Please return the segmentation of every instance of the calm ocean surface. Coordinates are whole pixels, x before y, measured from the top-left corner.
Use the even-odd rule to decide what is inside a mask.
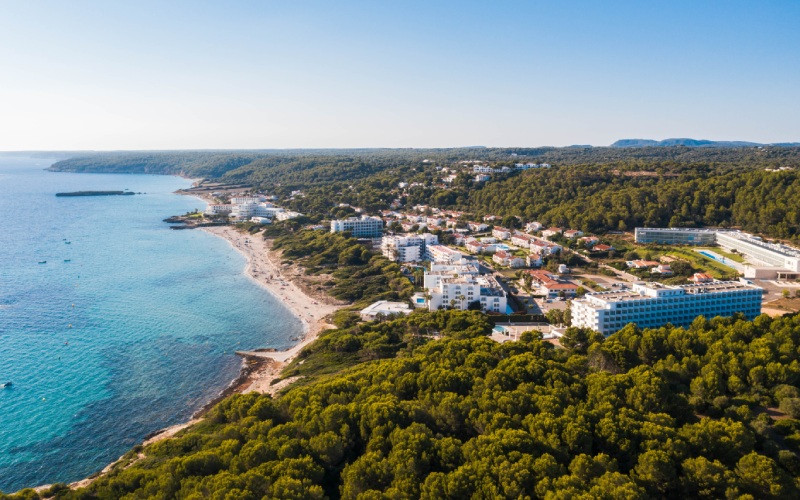
[[[301,333],[301,323],[271,295],[241,273],[246,262],[227,242],[198,230],[173,231],[161,219],[204,206],[199,199],[171,194],[190,182],[167,176],[56,173],[43,171],[52,160],[0,156],[0,382],[13,381],[13,389],[0,389],[0,490],[7,492],[46,483],[75,481],[97,471],[141,441],[150,432],[185,420],[237,376],[241,363],[232,351],[262,347],[286,348],[292,344],[289,338]],[[55,198],[58,191],[126,189],[147,194],[130,196]]]

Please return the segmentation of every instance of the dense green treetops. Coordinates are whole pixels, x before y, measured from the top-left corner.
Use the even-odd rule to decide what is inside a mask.
[[[307,363],[320,353],[349,352],[359,356],[359,363],[333,374],[307,372],[307,382],[296,385],[277,398],[253,394],[234,396],[217,405],[202,422],[174,437],[133,451],[110,473],[83,490],[59,493],[65,498],[426,498],[798,498],[800,427],[798,400],[800,379],[800,316],[771,319],[763,315],[750,322],[737,318],[697,319],[689,329],[668,327],[643,331],[631,326],[606,339],[585,330],[569,329],[561,350],[528,333],[520,341],[497,344],[484,336],[491,329],[485,315],[477,312],[441,311],[433,313],[422,312],[387,322],[347,326],[326,334],[302,354]],[[784,416],[776,407],[794,412]]]

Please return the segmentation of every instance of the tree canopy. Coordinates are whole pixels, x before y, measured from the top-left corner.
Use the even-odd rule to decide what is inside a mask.
[[[172,438],[132,451],[115,469],[82,490],[58,492],[59,498],[263,498],[640,498],[663,497],[714,498],[797,498],[800,493],[800,421],[775,409],[784,401],[797,398],[800,379],[800,316],[776,318],[698,318],[690,328],[637,329],[631,325],[607,339],[576,328],[568,330],[561,350],[529,333],[516,342],[496,343],[485,336],[490,329],[485,315],[479,312],[441,311],[433,313],[417,312],[406,318],[330,332],[304,354],[306,360],[321,350],[347,349],[362,354],[381,338],[392,347],[377,358],[364,356],[356,364],[335,373],[308,373],[308,382],[293,386],[277,398],[254,394],[232,396],[214,407],[203,421]],[[428,340],[436,332],[441,340]]]

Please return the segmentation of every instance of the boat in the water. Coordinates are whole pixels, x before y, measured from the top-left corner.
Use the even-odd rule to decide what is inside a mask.
[[[70,262],[71,262],[71,259],[64,259],[64,261],[65,263]]]
[[[14,384],[10,381],[8,381],[4,383],[3,382],[2,387],[3,389],[7,388],[11,388],[13,385]]]
[[[48,262],[46,261],[40,261],[37,263],[41,264],[45,264]]]

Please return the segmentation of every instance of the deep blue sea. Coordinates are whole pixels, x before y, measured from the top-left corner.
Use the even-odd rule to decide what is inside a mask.
[[[205,206],[199,199],[172,194],[191,182],[172,176],[58,173],[45,171],[52,159],[0,156],[0,382],[13,381],[13,388],[0,390],[0,490],[7,492],[40,484],[81,479],[107,465],[142,440],[148,433],[188,419],[190,415],[226,387],[238,374],[241,364],[234,350],[262,347],[286,348],[301,330],[301,323],[271,295],[243,274],[245,260],[226,241],[199,230],[172,231],[161,219]],[[127,189],[144,195],[58,198],[53,194],[62,191]]]

